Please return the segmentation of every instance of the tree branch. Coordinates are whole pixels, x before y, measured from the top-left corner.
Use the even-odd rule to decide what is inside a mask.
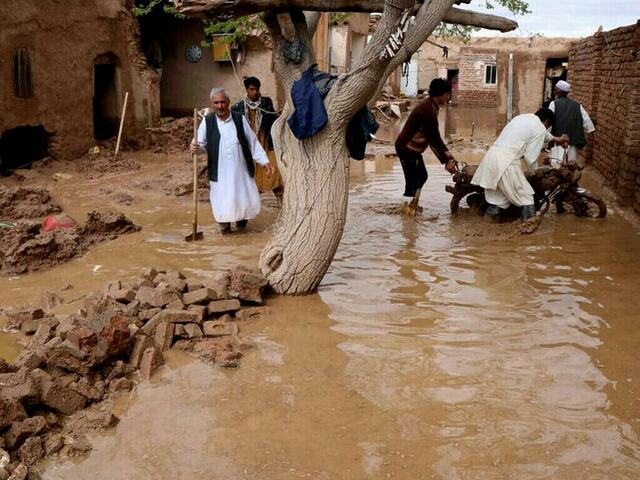
[[[453,7],[443,17],[442,21],[447,23],[482,28],[504,32],[508,32],[516,29],[519,24],[515,21],[504,17],[465,10]]]
[[[385,5],[384,0],[333,0],[329,2],[325,0],[173,0],[178,12],[191,16],[200,17],[235,17],[269,11],[285,11],[291,9],[300,9],[310,11],[341,11],[370,13],[383,11]],[[488,14],[484,14],[455,8],[451,8],[441,19],[447,23],[483,28],[505,32],[513,30],[518,26],[516,22],[507,18]],[[472,0],[460,0],[453,3],[468,3]]]
[[[398,26],[402,12],[398,9],[389,7],[384,10],[383,15],[375,30],[374,34],[361,59],[353,71],[340,78],[339,88],[334,87],[326,101],[330,115],[336,121],[349,121],[355,113],[367,103],[387,74],[389,65],[398,54],[391,58],[387,56],[381,58],[380,54],[384,51],[387,40]],[[414,41],[423,36],[420,45],[437,26],[445,13],[451,8],[455,0],[432,0],[427,4],[423,4],[418,12],[415,23],[406,33],[403,44]]]

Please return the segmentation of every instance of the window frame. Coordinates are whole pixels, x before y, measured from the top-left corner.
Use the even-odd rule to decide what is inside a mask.
[[[28,47],[18,47],[14,52],[12,58],[12,75],[14,95],[18,98],[28,99],[34,96],[31,53]]]
[[[485,64],[485,68],[484,83],[486,85],[497,85],[497,64]]]

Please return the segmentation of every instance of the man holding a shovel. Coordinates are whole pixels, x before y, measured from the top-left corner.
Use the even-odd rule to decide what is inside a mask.
[[[405,178],[405,189],[404,196],[413,197],[410,203],[406,204],[404,211],[409,214],[414,215],[419,209],[420,192],[428,177],[422,154],[429,146],[438,159],[450,173],[454,173],[456,166],[454,157],[448,149],[441,137],[439,130],[438,116],[439,108],[449,102],[451,91],[451,86],[445,79],[437,78],[430,83],[429,90],[429,97],[418,105],[409,116],[395,143],[395,147],[401,163]]]
[[[210,184],[210,199],[215,220],[220,224],[221,234],[231,233],[231,223],[235,222],[238,229],[245,228],[249,220],[255,218],[260,211],[260,196],[254,180],[255,170],[254,161],[269,174],[273,174],[273,169],[264,150],[258,141],[256,136],[243,116],[231,113],[229,96],[223,88],[213,88],[210,93],[211,113],[205,116],[197,131],[197,143],[192,143],[191,152],[195,154],[200,150],[206,150],[208,159],[208,177]]]

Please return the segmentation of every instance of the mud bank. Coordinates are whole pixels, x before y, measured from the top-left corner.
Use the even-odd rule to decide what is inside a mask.
[[[101,242],[114,239],[123,234],[139,231],[140,227],[132,223],[124,214],[109,211],[105,212],[92,211],[88,215],[85,225],[69,229],[44,232],[40,221],[24,220],[18,221],[14,227],[0,229],[0,273],[7,274],[18,274],[48,268],[84,254],[94,245]]]
[[[188,152],[189,146],[193,138],[193,119],[189,117],[185,117],[166,123],[160,127],[146,129],[151,150],[155,153],[169,153],[178,154],[184,152]]]
[[[179,272],[148,269],[134,282],[109,282],[102,293],[85,298],[79,312],[68,315],[55,315],[40,308],[23,308],[6,312],[8,329],[19,330],[30,338],[28,344],[13,364],[0,361],[0,478],[39,478],[39,463],[50,455],[71,456],[84,454],[92,449],[84,433],[90,430],[109,428],[119,422],[112,409],[114,399],[134,388],[139,379],[148,379],[163,362],[163,353],[172,347],[189,352],[207,362],[224,367],[237,367],[245,349],[253,347],[239,337],[238,323],[267,314],[262,295],[267,281],[260,274],[244,267],[237,267],[228,271],[220,271],[209,285],[187,279]]]
[[[13,189],[0,185],[0,221],[40,218],[47,215],[59,213],[63,210],[54,200],[46,189],[37,187],[20,187]]]
[[[137,182],[136,187],[142,190],[152,190],[164,192],[166,195],[175,196],[180,196],[191,195],[193,192],[193,165],[190,158],[188,162],[181,162],[177,165],[168,166],[164,171],[160,172],[157,179],[148,179]],[[198,199],[202,202],[209,201],[209,183],[207,175],[207,165],[206,160],[200,159],[197,166],[198,186],[199,194]]]

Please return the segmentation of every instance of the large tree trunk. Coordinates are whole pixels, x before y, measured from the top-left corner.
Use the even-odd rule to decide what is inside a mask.
[[[263,250],[260,260],[260,267],[276,293],[305,294],[315,290],[329,267],[342,236],[347,210],[349,160],[344,139],[346,123],[329,118],[329,123],[322,131],[308,139],[298,140],[293,134],[286,122],[294,110],[290,94],[291,87],[305,69],[315,62],[311,45],[310,33],[301,11],[293,11],[286,14],[265,16],[265,20],[273,39],[274,64],[278,77],[282,79],[287,101],[282,114],[272,128],[272,135],[280,169],[285,185],[283,207],[273,236]],[[297,65],[283,58],[282,50],[284,43],[294,39],[302,43],[305,49],[304,60]]]
[[[260,267],[277,293],[304,294],[315,290],[329,267],[342,236],[346,218],[349,181],[349,159],[344,146],[344,131],[335,131],[329,126],[314,137],[300,141],[295,138],[286,124],[284,114],[274,126],[276,148],[280,153],[280,164],[284,173],[285,189],[283,209],[279,218],[275,233],[263,251],[260,260]]]
[[[260,260],[260,267],[276,293],[307,294],[316,289],[330,265],[341,239],[345,223],[348,199],[349,161],[345,138],[347,125],[355,113],[364,106],[376,89],[390,59],[381,57],[380,53],[389,36],[397,27],[403,11],[392,7],[383,15],[361,60],[361,64],[367,66],[340,78],[325,100],[329,122],[322,131],[310,138],[299,141],[285,122],[293,111],[290,91],[293,83],[308,66],[315,63],[307,24],[301,11],[292,10],[288,13],[270,14],[263,17],[273,39],[274,66],[278,77],[282,80],[287,99],[283,113],[272,129],[272,136],[285,186],[283,208],[277,224],[275,233],[263,251]],[[300,41],[304,47],[304,57],[302,63],[296,64],[284,58],[283,46],[292,41]],[[439,11],[428,28],[434,29],[441,17],[451,6],[454,0],[440,0]]]

